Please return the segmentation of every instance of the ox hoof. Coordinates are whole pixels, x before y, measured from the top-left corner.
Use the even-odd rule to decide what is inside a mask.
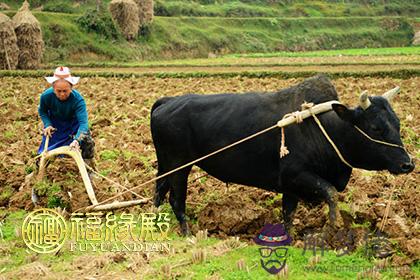
[[[191,234],[191,233],[188,226],[186,222],[182,223],[181,224],[181,235],[185,237],[188,236],[192,235]]]

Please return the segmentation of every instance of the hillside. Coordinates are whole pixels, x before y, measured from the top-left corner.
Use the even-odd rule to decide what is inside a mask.
[[[124,61],[194,57],[206,57],[211,53],[219,54],[260,52],[291,51],[375,47],[394,47],[410,45],[413,31],[406,19],[398,17],[392,18],[377,17],[373,18],[360,17],[346,18],[234,18],[156,17],[147,34],[141,36],[134,42],[127,42],[118,34],[88,31],[80,26],[77,22],[79,15],[64,14],[43,12],[33,12],[42,25],[46,45],[46,50],[44,62],[62,61],[81,62],[104,60]]]
[[[102,12],[96,13],[94,0],[78,1],[30,0],[35,15],[41,23],[46,44],[44,59],[45,64],[62,61],[67,62],[129,61],[200,57],[238,53],[293,51],[354,48],[398,47],[411,45],[414,32],[410,24],[417,19],[412,17],[420,8],[413,4],[416,1],[369,1],[370,5],[362,4],[368,1],[353,1],[348,3],[333,1],[278,1],[274,0],[244,1],[214,1],[210,0],[194,1],[155,1],[155,15],[153,24],[141,29],[139,38],[133,42],[127,42],[115,28],[109,14],[105,8],[109,1],[104,1]],[[228,5],[233,6],[243,5],[251,7],[255,14],[244,12],[228,12]],[[4,13],[12,17],[22,1],[3,1],[12,9]],[[289,11],[300,8],[307,12],[301,14]],[[170,8],[181,4],[190,9],[176,9]],[[196,12],[202,8],[206,13]],[[394,6],[399,8],[390,12]]]

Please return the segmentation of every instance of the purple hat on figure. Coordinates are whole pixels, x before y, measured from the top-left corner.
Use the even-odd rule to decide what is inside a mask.
[[[290,245],[292,240],[290,236],[287,233],[283,225],[284,224],[266,224],[254,239],[254,242],[259,245],[266,246],[281,246]]]

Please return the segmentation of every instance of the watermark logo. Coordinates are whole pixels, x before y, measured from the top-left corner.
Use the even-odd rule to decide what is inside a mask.
[[[30,249],[38,253],[53,253],[59,250],[65,243],[68,230],[66,222],[62,215],[55,211],[50,209],[40,209],[32,212],[26,217],[22,225],[21,231],[23,240]]]
[[[115,214],[111,212],[72,213],[68,222],[56,211],[49,209],[40,209],[30,213],[24,220],[21,231],[23,239],[28,248],[38,253],[52,253],[56,252],[62,248],[67,240],[70,246],[70,251],[104,251],[118,252],[122,251],[129,252],[145,252],[170,251],[170,244],[166,241],[170,240],[168,236],[170,228],[170,219],[168,213],[141,213],[137,216],[129,213],[123,213]]]
[[[261,257],[260,261],[262,268],[271,274],[278,274],[286,265],[288,249],[285,245],[290,245],[291,241],[290,237],[285,230],[284,226],[281,224],[266,224],[254,239],[255,243],[262,246],[258,249]]]
[[[335,236],[336,241],[340,244],[335,248],[330,248],[328,245],[325,232],[321,233],[306,234],[304,237],[304,247],[301,255],[305,255],[307,251],[312,251],[313,256],[317,256],[318,251],[322,257],[325,250],[334,249],[337,257],[340,257],[346,255],[355,250],[356,246],[356,234],[353,229],[349,229],[347,232],[339,231]],[[392,243],[379,231],[373,234],[369,234],[369,232],[365,230],[364,237],[364,255],[368,258],[376,257],[377,258],[384,258],[390,256],[394,252]]]

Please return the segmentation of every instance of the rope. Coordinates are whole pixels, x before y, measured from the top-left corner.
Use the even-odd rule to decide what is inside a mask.
[[[122,185],[117,182],[112,180],[105,176],[101,174],[91,167],[85,163],[85,165],[91,172],[100,177],[111,183],[120,187],[125,190],[130,192],[141,199],[150,199],[148,198],[142,197],[142,196],[135,192]]]
[[[346,161],[333,141],[329,136],[328,134],[315,114],[312,113],[312,111],[311,111],[311,115],[312,115],[315,121],[319,127],[321,131],[324,135],[328,141],[334,149],[336,153],[339,157],[341,161],[349,167],[353,169],[354,168],[350,163]]]
[[[354,126],[360,133],[370,140],[377,143],[393,147],[395,147],[403,149],[405,151],[407,150],[404,147],[397,144],[390,143],[374,139],[375,138],[372,138],[362,130],[359,127],[355,126]]]
[[[347,161],[345,159],[339,150],[322,125],[320,121],[316,116],[316,115],[311,112],[311,114],[322,132],[329,142],[334,149],[341,161],[349,167],[353,169],[354,167]],[[354,125],[354,126],[359,133],[360,133],[368,139],[373,142],[384,145],[392,147],[402,148],[405,152],[406,149],[402,146],[395,144],[377,140],[371,137],[366,133],[358,127]]]
[[[211,153],[207,155],[185,164],[177,168],[163,174],[147,181],[137,186],[122,192],[94,205],[97,206],[102,205],[116,198],[134,190],[161,179],[174,173],[198,162],[208,158],[225,150],[249,140],[278,127],[278,125],[276,124],[272,126],[267,128],[247,137],[242,139],[222,148]],[[87,207],[83,207],[76,210],[76,212]]]
[[[280,154],[280,158],[282,158],[289,154],[290,153],[285,144],[285,135],[284,126],[282,126],[281,129],[281,139]],[[282,119],[284,119],[290,117],[294,117],[296,121],[298,124],[303,122],[303,118],[302,113],[301,111],[297,111],[284,115]],[[313,107],[315,105],[312,103],[308,103],[305,101],[301,106],[302,110],[307,110]]]

